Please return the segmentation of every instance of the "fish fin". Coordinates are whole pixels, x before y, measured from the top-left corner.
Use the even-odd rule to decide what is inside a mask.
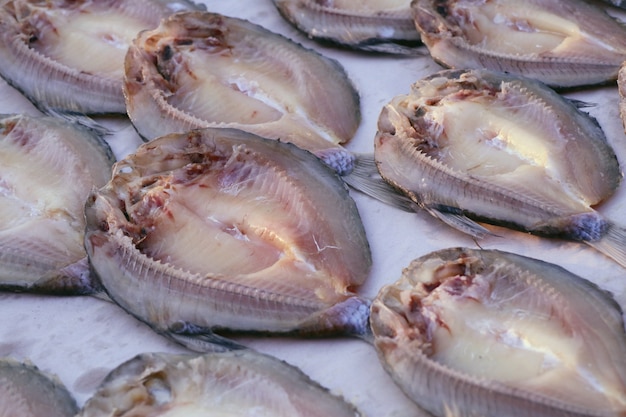
[[[247,347],[229,339],[215,334],[212,330],[191,324],[187,322],[179,321],[170,326],[166,333],[167,337],[191,350],[198,352],[218,352],[247,349]]]
[[[356,45],[356,49],[374,53],[395,55],[400,56],[415,57],[428,56],[428,51],[420,41],[394,42],[365,41],[367,42],[362,42]]]
[[[105,294],[104,290],[98,278],[91,272],[86,255],[85,257],[56,271],[51,272],[28,284],[10,284],[0,283],[0,291],[20,292],[51,295],[68,296],[79,296],[88,295],[97,297],[97,294]],[[103,299],[109,298],[105,295],[103,295]]]
[[[612,223],[607,223],[607,227],[600,239],[591,241],[584,241],[589,245],[612,259],[622,266],[626,268],[626,229]]]
[[[104,289],[101,289],[103,290],[93,292],[93,293],[88,294],[88,295],[100,300],[109,302],[114,303],[113,299],[112,299]]]
[[[384,180],[380,175],[376,166],[373,154],[359,154],[355,156],[353,170],[342,177],[346,184],[358,191],[393,207],[409,212],[414,212],[415,203],[408,197],[401,193]]]
[[[455,207],[438,204],[437,205],[423,206],[426,211],[450,226],[462,232],[471,236],[476,239],[481,239],[487,236],[497,236],[489,230],[463,214],[461,210]]]
[[[337,336],[337,335],[358,337],[368,341],[371,337],[371,330],[369,322],[371,300],[357,296],[353,296],[319,312],[303,322],[299,324],[298,329],[295,333],[306,336]]]
[[[585,108],[596,107],[597,103],[588,102],[581,100],[571,98],[567,98],[568,101],[573,104],[576,108],[581,109]]]
[[[69,294],[82,295],[90,295],[94,296],[97,294],[104,293],[104,288],[96,274],[92,272],[87,255],[85,257],[72,264],[66,266],[59,271],[67,278],[63,283]]]
[[[109,136],[113,134],[113,132],[90,117],[82,113],[59,110],[48,108],[41,109],[45,114],[59,118],[82,126],[92,131],[96,134],[101,137]]]
[[[58,118],[78,127],[85,129],[95,136],[98,141],[101,148],[106,154],[109,161],[114,162],[117,160],[112,149],[107,141],[107,137],[111,136],[117,133],[99,123],[87,115],[82,113],[59,110],[49,108],[41,109],[46,115]]]

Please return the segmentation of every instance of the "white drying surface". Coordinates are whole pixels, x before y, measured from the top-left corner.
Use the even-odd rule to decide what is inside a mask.
[[[107,372],[122,362],[143,351],[184,352],[183,348],[164,339],[111,303],[88,297],[49,297],[24,294],[0,294],[0,357],[8,356],[22,360],[29,360],[45,371],[57,375],[81,404],[88,399]],[[299,367],[313,379],[352,402],[367,416],[394,417],[424,415],[399,390],[381,367],[373,347],[359,340],[347,339],[317,340],[238,338],[241,342]],[[348,148],[358,152],[372,152],[377,120],[381,107],[396,95],[406,93],[415,80],[440,69],[428,56],[408,58],[364,54],[317,45],[281,19],[270,0],[206,0],[208,10],[247,19],[282,34],[339,61],[345,68],[361,95],[362,125]],[[359,291],[363,296],[374,297],[381,287],[396,280],[412,259],[438,249],[455,246],[478,247],[472,239],[451,229],[424,213],[404,213],[357,193],[353,193],[365,225],[373,255],[373,268],[367,282]],[[625,305],[625,270],[592,249],[583,245],[544,239],[502,229],[494,229],[501,237],[490,237],[480,242],[481,247],[510,251],[559,264],[613,292],[621,305]],[[568,94],[572,97],[595,103],[588,111],[597,118],[622,163],[626,163],[626,139],[619,116],[616,84]],[[122,158],[141,142],[126,120],[106,120],[118,133],[110,140],[117,156]],[[37,113],[33,106],[2,81],[0,85],[0,113]],[[602,214],[626,226],[626,194],[623,186],[614,197],[600,208]]]

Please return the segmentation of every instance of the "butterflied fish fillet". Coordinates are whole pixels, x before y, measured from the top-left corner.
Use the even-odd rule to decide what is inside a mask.
[[[182,8],[191,9],[196,7],[193,3],[182,0],[173,1],[133,0],[54,0],[45,2],[33,0],[9,0],[0,3],[0,75],[20,91],[42,110],[50,112],[107,113],[126,113],[122,88],[124,56],[133,38],[142,30],[156,27],[162,18]]]
[[[527,79],[481,70],[446,70],[414,83],[410,94],[397,96],[381,111],[375,143],[375,158],[382,177],[413,200],[415,204],[449,224],[476,237],[489,232],[470,219],[501,225],[543,236],[555,237],[587,243],[626,266],[626,232],[592,208],[613,194],[623,178],[617,159],[597,122],[543,84]]]
[[[0,360],[0,416],[39,417],[74,417],[79,410],[75,400],[63,384],[54,378],[44,374],[36,367],[32,365],[5,358]]]
[[[590,282],[555,265],[507,252],[453,248],[430,253],[415,260],[404,270],[398,281],[381,289],[372,304],[371,322],[376,347],[384,367],[410,398],[437,417],[503,417],[618,417],[626,414],[626,336],[620,307],[611,296]]]
[[[580,0],[535,0],[527,1],[505,0],[413,0],[412,6],[416,26],[432,57],[442,65],[452,68],[482,68],[527,76],[554,86],[566,87],[596,84],[615,80],[621,63],[626,59],[626,28],[596,4]]]
[[[419,33],[415,27],[410,6],[410,0],[370,0],[357,2],[350,0],[325,1],[313,0],[274,0],[274,4],[286,20],[315,40],[332,43],[364,51],[398,54],[413,54],[422,53],[417,48],[422,46]]]
[[[157,29],[143,32],[133,43],[126,58],[125,69],[125,93],[129,116],[140,134],[149,140],[167,133],[181,133],[193,128],[216,127],[238,128],[268,138],[291,142],[310,151],[324,150],[346,142],[352,138],[360,122],[360,111],[358,95],[344,70],[337,62],[324,57],[264,28],[243,20],[212,13],[191,12],[177,14],[163,21]]]
[[[181,355],[150,353],[142,354],[120,365],[109,374],[92,398],[87,402],[77,417],[91,417],[144,415],[157,416],[199,416],[310,417],[358,417],[360,413],[340,397],[333,394],[309,378],[300,370],[275,358],[248,350],[197,355]]]
[[[87,219],[86,247],[92,264],[110,297],[125,309],[160,332],[167,333],[195,349],[213,348],[193,343],[206,339],[220,341],[212,332],[221,330],[250,332],[320,334],[363,333],[367,331],[367,302],[356,296],[353,289],[365,280],[371,264],[368,242],[355,204],[337,175],[313,155],[290,144],[264,139],[236,129],[208,129],[168,135],[142,145],[136,152],[117,164],[111,182],[91,195],[86,207]]]
[[[83,242],[85,225],[84,214],[84,203],[93,187],[102,187],[110,178],[113,155],[104,141],[87,129],[50,117],[34,117],[18,115],[0,116],[0,289],[9,290],[54,293],[80,293],[93,291]]]

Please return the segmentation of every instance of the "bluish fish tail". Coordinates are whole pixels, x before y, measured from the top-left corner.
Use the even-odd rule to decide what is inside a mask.
[[[626,269],[626,229],[613,223],[607,222],[605,231],[603,235],[600,239],[593,241],[584,241],[589,245],[612,259]]]

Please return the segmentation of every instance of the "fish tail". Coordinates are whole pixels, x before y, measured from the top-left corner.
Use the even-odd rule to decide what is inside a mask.
[[[352,336],[368,340],[368,335],[371,331],[369,323],[371,301],[367,299],[357,296],[353,296],[343,301],[318,313],[300,325],[297,333],[309,336],[332,336],[339,335]]]
[[[584,241],[589,245],[612,259],[622,266],[626,268],[626,229],[613,223],[607,223],[605,231],[600,239],[592,241]]]
[[[349,172],[342,176],[343,181],[354,189],[393,207],[409,212],[415,212],[415,203],[409,198],[402,194],[394,188],[381,177],[376,166],[373,154],[355,154],[353,169]]]
[[[48,107],[39,107],[39,110],[48,115],[65,120],[70,123],[79,125],[91,131],[95,134],[101,137],[111,136],[115,133],[111,130],[87,115],[82,113],[65,110],[59,110]]]
[[[193,351],[202,353],[213,352],[221,352],[247,349],[247,347],[236,342],[228,338],[215,334],[211,329],[205,328],[183,321],[179,321],[169,326],[171,327],[164,331],[155,330],[177,343]]]
[[[0,291],[23,292],[51,295],[76,296],[93,296],[104,300],[109,299],[96,275],[92,273],[86,256],[85,257],[56,271],[48,271],[42,274],[39,279],[28,284],[14,283],[4,283],[0,282]],[[20,265],[14,266],[13,271],[20,268]]]

